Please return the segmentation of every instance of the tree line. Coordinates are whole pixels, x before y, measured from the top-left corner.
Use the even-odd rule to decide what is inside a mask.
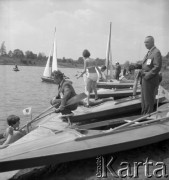
[[[31,64],[35,63],[35,65],[37,61],[41,61],[46,62],[46,61],[48,57],[43,52],[39,52],[38,54],[31,52],[33,51],[28,50],[24,53],[22,50],[18,49],[16,49],[12,51],[10,50],[7,52],[5,44],[5,41],[3,41],[0,47],[0,56],[3,57],[15,58],[20,59],[21,62],[25,64]],[[81,57],[80,57],[76,60],[71,59],[73,58],[68,58],[62,57],[64,58],[58,58],[58,63],[68,63],[74,65],[79,64],[83,64],[84,62],[83,58]],[[98,65],[102,65],[105,64],[105,59],[101,59],[97,58],[98,64]],[[52,56],[51,57],[52,59]]]
[[[19,59],[21,63],[26,64],[36,64],[40,62],[43,64],[46,62],[48,57],[43,52],[39,52],[38,54],[31,52],[33,51],[28,50],[24,53],[22,50],[18,49],[16,49],[12,51],[10,50],[7,52],[5,44],[5,42],[4,40],[1,44],[0,49],[0,56],[3,57],[7,57],[15,59],[15,58]],[[79,64],[84,64],[84,60],[83,57],[80,57],[76,60],[70,59],[72,58],[68,58],[62,57],[64,58],[58,58],[58,64],[62,64],[67,63],[72,65],[76,67],[78,63]],[[163,59],[163,69],[167,69],[168,66],[169,68],[169,53],[168,51],[167,55],[162,57]],[[137,63],[140,63],[140,65],[142,61],[137,60],[136,63],[131,63],[129,62],[131,61],[127,61],[123,64],[121,64],[122,66],[123,67],[128,69],[130,67],[134,68],[134,65]],[[98,65],[100,66],[105,64],[105,59],[96,58],[97,62]]]

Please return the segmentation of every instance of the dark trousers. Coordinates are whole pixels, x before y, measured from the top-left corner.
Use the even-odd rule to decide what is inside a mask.
[[[115,79],[118,80],[119,80],[119,76],[120,74],[117,70],[115,73]]]
[[[73,110],[76,110],[78,106],[78,104],[74,104],[67,106],[60,112],[65,115],[67,114],[71,114]],[[61,103],[61,99],[53,99],[52,101],[51,99],[51,103],[50,101],[51,105],[57,104],[55,106],[56,109],[59,108],[59,107]]]
[[[143,115],[146,114],[152,113],[154,108],[156,93],[157,95],[157,90],[158,86],[156,84],[152,83],[149,81],[142,79],[141,90],[141,101],[142,113]]]

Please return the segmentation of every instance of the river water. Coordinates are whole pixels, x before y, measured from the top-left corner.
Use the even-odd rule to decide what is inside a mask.
[[[32,107],[32,117],[36,116],[42,112],[50,106],[50,99],[57,94],[57,85],[43,82],[40,80],[44,70],[44,67],[26,66],[19,66],[20,71],[16,72],[12,70],[14,66],[10,65],[0,65],[0,135],[4,131],[7,126],[6,119],[9,115],[13,114],[18,115],[21,119],[21,126],[27,122],[30,118],[23,115],[23,109],[28,107]],[[77,79],[75,75],[82,70],[73,68],[60,68],[61,71],[73,81],[73,85],[77,93],[84,92],[84,82],[82,78]]]

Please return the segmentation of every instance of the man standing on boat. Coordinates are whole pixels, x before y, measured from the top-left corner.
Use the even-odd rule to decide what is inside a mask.
[[[121,74],[121,67],[119,63],[120,62],[116,62],[115,69],[115,79],[118,80],[119,80],[120,72]]]
[[[159,73],[161,69],[162,63],[162,57],[160,52],[154,45],[154,38],[151,36],[147,36],[145,39],[144,44],[145,42],[145,46],[148,50],[148,52],[146,55],[143,60],[142,66],[142,70],[140,71],[141,79],[141,90],[142,98],[141,96],[142,110],[142,114],[148,114],[152,112],[153,112],[155,100],[156,92],[158,91],[156,91],[159,85],[160,78]]]
[[[72,110],[73,110],[77,109],[78,105],[77,103],[72,105],[66,106],[67,101],[76,95],[75,91],[72,85],[72,82],[64,79],[64,75],[61,71],[57,70],[59,71],[55,71],[51,74],[54,76],[54,81],[58,86],[58,95],[55,97],[50,101],[51,105],[55,105],[56,109],[57,107],[56,112],[61,112],[63,114],[70,114]]]

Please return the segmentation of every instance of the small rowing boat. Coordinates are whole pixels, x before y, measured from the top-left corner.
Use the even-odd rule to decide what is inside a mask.
[[[16,72],[20,70],[17,68],[13,68],[13,71],[17,71]]]

